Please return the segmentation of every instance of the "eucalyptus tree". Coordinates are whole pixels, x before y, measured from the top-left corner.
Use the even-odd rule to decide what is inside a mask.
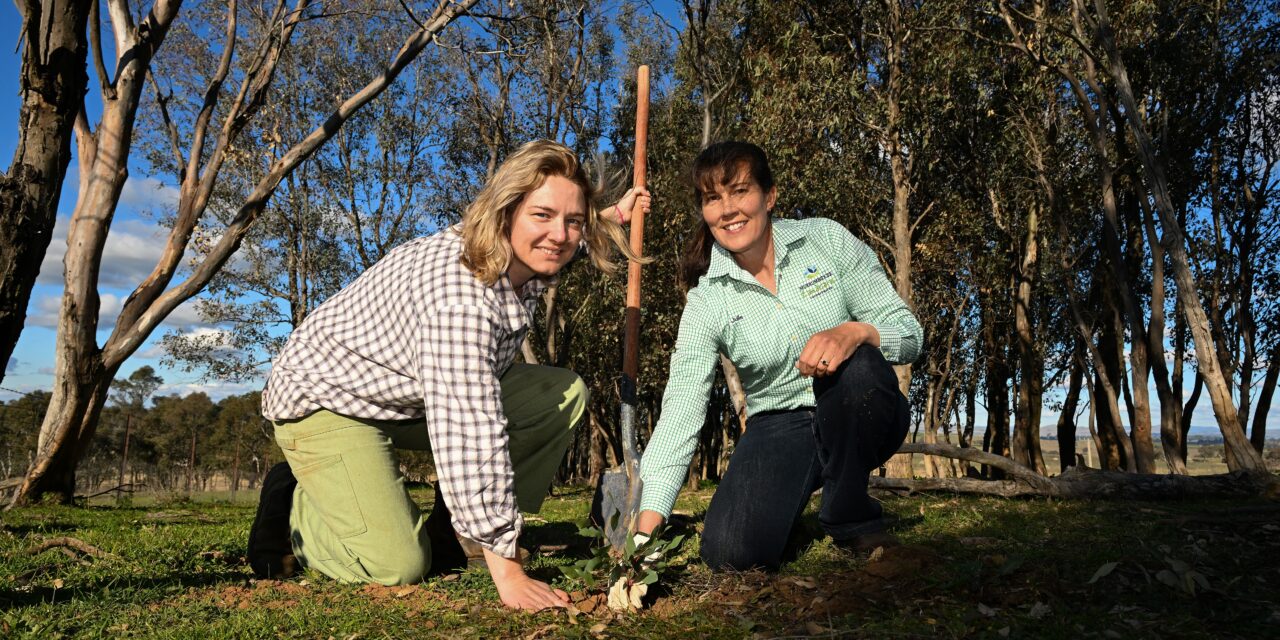
[[[156,0],[141,23],[136,23],[124,0],[110,0],[116,44],[113,76],[102,81],[103,116],[95,128],[83,117],[76,125],[81,188],[70,226],[56,344],[53,402],[41,426],[37,457],[11,504],[21,504],[50,491],[69,501],[73,494],[76,464],[93,436],[112,379],[120,367],[177,306],[199,293],[232,256],[282,180],[337,132],[348,119],[385,90],[448,23],[472,7],[478,0],[440,1],[426,20],[412,30],[384,69],[354,94],[328,102],[322,123],[280,157],[246,195],[229,224],[202,237],[212,246],[192,267],[185,279],[173,284],[200,222],[205,219],[213,190],[248,124],[267,107],[275,71],[298,26],[321,13],[306,0],[240,7],[238,0],[202,5],[192,32],[225,33],[205,55],[193,55],[173,67],[155,68],[152,64],[177,16],[180,0]],[[104,346],[96,343],[100,295],[97,280],[105,242],[128,173],[139,106],[149,77],[161,88],[156,99],[169,123],[172,161],[179,181],[179,202],[162,254],[151,274],[128,296]],[[200,95],[165,94],[166,72],[200,76],[207,81]],[[225,9],[219,23],[200,20]],[[184,139],[178,119],[187,120],[189,137]],[[248,49],[248,56],[236,57],[238,49]],[[228,87],[236,87],[234,96],[223,92]]]
[[[203,320],[216,330],[171,331],[162,338],[169,360],[211,378],[238,381],[256,378],[287,337],[314,308],[403,241],[440,226],[450,215],[441,205],[443,188],[435,155],[443,145],[443,123],[447,118],[449,84],[437,50],[428,50],[380,98],[355,115],[320,149],[286,177],[243,240],[237,256],[216,274],[195,304]],[[351,1],[347,9],[360,14],[363,26],[352,36],[350,21],[333,18],[312,21],[283,55],[273,91],[278,108],[262,113],[250,126],[211,197],[207,227],[210,234],[233,219],[255,180],[309,131],[313,108],[355,90],[368,76],[352,69],[373,70],[407,23],[402,8],[374,1]],[[144,141],[158,165],[163,165],[167,146],[161,110],[153,109],[143,114],[154,127]],[[208,48],[199,34],[184,33],[183,48],[199,52]],[[215,246],[207,241],[194,244],[195,255],[204,255]],[[174,79],[175,87],[189,85],[193,79]]]
[[[64,179],[71,159],[72,130],[76,119],[80,114],[87,85],[88,25],[92,16],[95,34],[100,13],[98,0],[22,0],[15,2],[22,19],[18,41],[22,60],[18,81],[21,99],[16,150],[10,166],[0,177],[0,364],[8,362],[24,326],[31,293],[54,228]],[[0,367],[0,382],[6,373]]]
[[[1127,7],[1114,22],[1105,2],[1076,0],[1060,10],[1043,2],[1012,3],[1001,0],[998,7],[1011,35],[1012,45],[1055,75],[1072,93],[1097,155],[1107,251],[1114,294],[1132,338],[1130,346],[1133,441],[1136,469],[1151,470],[1153,463],[1146,385],[1154,359],[1157,385],[1162,384],[1163,335],[1150,327],[1137,291],[1138,274],[1131,274],[1121,241],[1126,221],[1133,232],[1128,238],[1163,254],[1170,267],[1179,311],[1194,341],[1198,375],[1203,381],[1225,440],[1231,469],[1262,470],[1261,458],[1245,439],[1230,386],[1231,371],[1220,350],[1222,326],[1206,308],[1188,249],[1185,203],[1178,202],[1168,168],[1169,162],[1153,135],[1164,111],[1156,82],[1135,86],[1126,61],[1143,60],[1144,44],[1160,40],[1148,28],[1159,8],[1144,5]],[[1119,189],[1128,186],[1137,198],[1131,211],[1150,211],[1150,224],[1122,220]],[[1128,181],[1116,170],[1123,159],[1131,158],[1142,171]],[[1172,420],[1162,420],[1163,435],[1176,443]],[[1130,256],[1143,256],[1142,247],[1132,246]],[[1160,396],[1165,403],[1176,397],[1170,392]],[[1162,278],[1153,287],[1164,291]]]

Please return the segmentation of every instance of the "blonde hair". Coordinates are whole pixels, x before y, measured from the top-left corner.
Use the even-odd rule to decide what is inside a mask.
[[[542,186],[548,176],[558,176],[568,179],[580,188],[586,205],[587,216],[582,232],[590,260],[596,268],[611,274],[620,266],[610,258],[615,247],[629,259],[635,259],[621,225],[602,215],[595,204],[596,190],[572,150],[561,144],[547,140],[534,140],[523,145],[503,162],[464,213],[461,232],[463,240],[462,263],[487,286],[494,284],[509,268],[512,258],[509,236],[512,216],[526,195]]]

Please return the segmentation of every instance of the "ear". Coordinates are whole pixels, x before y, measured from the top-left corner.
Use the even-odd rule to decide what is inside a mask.
[[[777,196],[777,189],[776,184],[771,187],[769,191],[766,195],[766,209],[771,211],[774,206],[776,202]]]

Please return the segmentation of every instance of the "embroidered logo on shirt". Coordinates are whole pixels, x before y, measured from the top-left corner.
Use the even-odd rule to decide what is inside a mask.
[[[833,271],[828,271],[819,275],[815,266],[806,269],[806,282],[799,287],[799,289],[805,299],[812,299],[829,291],[834,288],[836,282]]]
[[[744,315],[736,315],[730,320],[730,324],[733,324],[738,322],[744,319]]]

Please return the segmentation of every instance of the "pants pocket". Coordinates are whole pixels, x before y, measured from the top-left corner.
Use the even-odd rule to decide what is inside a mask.
[[[308,465],[293,470],[300,485],[323,520],[337,538],[347,538],[367,532],[367,525],[358,503],[349,474],[341,454],[335,454]]]

